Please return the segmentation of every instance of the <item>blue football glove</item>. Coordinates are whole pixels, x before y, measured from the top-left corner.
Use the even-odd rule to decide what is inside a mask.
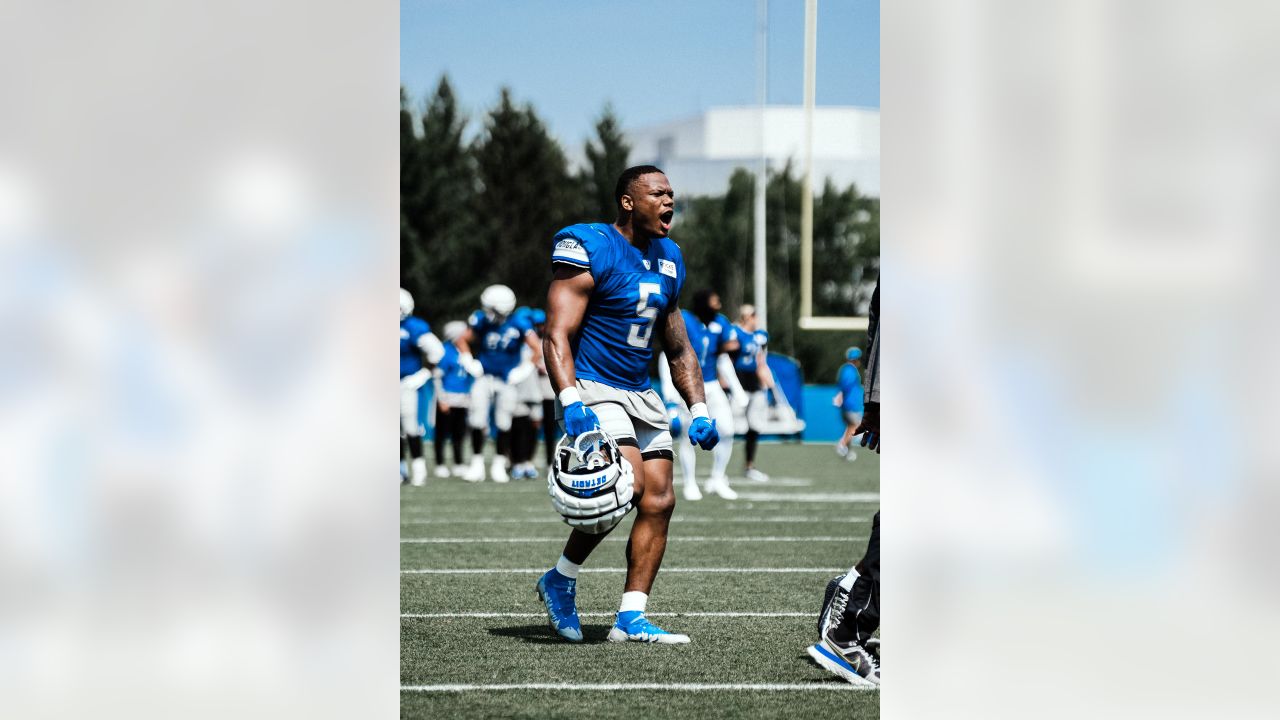
[[[688,435],[691,443],[700,447],[704,450],[710,450],[715,447],[719,440],[719,436],[715,426],[715,421],[704,417],[695,417],[691,422],[688,431]]]
[[[676,403],[667,403],[666,406],[668,412],[670,431],[673,438],[680,437],[682,430],[682,422]]]
[[[564,408],[563,418],[567,435],[574,437],[599,427],[599,422],[595,413],[581,402],[574,402]]]

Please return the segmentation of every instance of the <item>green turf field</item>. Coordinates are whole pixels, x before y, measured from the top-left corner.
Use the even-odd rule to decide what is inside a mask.
[[[605,642],[622,590],[627,519],[593,554],[579,578],[577,600],[586,639],[581,645],[564,642],[550,630],[534,589],[536,578],[556,561],[568,532],[550,506],[544,480],[471,485],[457,479],[430,479],[426,487],[401,489],[401,715],[406,718],[505,717],[537,718],[674,717],[701,718],[759,717],[878,718],[879,693],[852,686],[810,663],[804,649],[816,639],[816,617],[826,582],[861,555],[879,499],[879,457],[865,451],[848,464],[827,445],[761,445],[758,466],[773,477],[770,483],[733,482],[742,497],[731,502],[712,497],[694,503],[678,499],[666,555],[648,604],[649,617],[666,629],[692,636],[690,645],[666,646]],[[610,688],[491,687],[586,684]],[[708,472],[710,453],[700,455],[700,476]],[[742,461],[735,457],[730,473],[740,471]],[[610,689],[639,683],[657,687]]]

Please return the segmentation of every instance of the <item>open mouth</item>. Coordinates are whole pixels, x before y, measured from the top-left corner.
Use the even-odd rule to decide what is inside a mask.
[[[671,227],[674,215],[674,211],[672,210],[661,213],[659,217],[661,225],[664,231],[669,231]]]

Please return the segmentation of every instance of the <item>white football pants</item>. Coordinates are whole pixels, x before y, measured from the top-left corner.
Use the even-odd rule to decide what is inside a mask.
[[[498,377],[486,374],[474,381],[471,393],[471,406],[467,423],[474,429],[488,431],[489,413],[492,406],[494,413],[494,421],[498,431],[507,431],[511,429],[513,415],[517,401],[517,389]]]
[[[419,421],[419,391],[429,375],[429,371],[424,369],[414,374],[401,378],[400,420],[402,434],[408,437],[421,437],[425,434],[423,427]]]
[[[725,478],[732,452],[734,439],[734,415],[732,407],[726,394],[717,381],[704,382],[704,388],[709,417],[716,421],[716,428],[719,435],[719,442],[712,451],[713,459],[711,478]],[[685,484],[694,482],[696,467],[696,454],[700,449],[690,443],[687,436],[692,417],[686,405],[680,401],[679,410],[684,432],[676,444]]]

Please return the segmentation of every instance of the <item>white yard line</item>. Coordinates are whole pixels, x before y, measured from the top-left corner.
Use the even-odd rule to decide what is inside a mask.
[[[776,542],[785,543],[808,542],[851,542],[868,539],[864,536],[860,537],[850,536],[670,536],[667,542]],[[522,544],[544,542],[565,542],[565,536],[497,538],[403,538],[399,541],[403,544],[462,544],[481,543]],[[629,541],[628,537],[610,537],[603,541],[619,543]]]
[[[672,516],[671,522],[676,523],[801,523],[844,524],[867,524],[871,522],[870,518],[847,519],[849,518],[834,519],[805,516],[782,516],[759,518],[731,518],[680,516]],[[431,519],[402,520],[400,525],[472,525],[479,526],[491,524],[538,524],[562,526],[563,523],[558,516],[537,518],[498,518],[478,520],[474,519],[447,518]]]
[[[737,499],[741,501],[760,502],[832,503],[871,503],[880,501],[880,494],[875,492],[823,493],[805,493],[759,492],[740,488]]]
[[[704,612],[647,612],[646,617],[714,617],[737,618],[759,617],[764,618],[802,617],[817,617],[816,611],[800,612],[775,612],[731,611],[715,612],[708,611]],[[401,613],[400,618],[417,619],[478,618],[546,618],[546,612],[449,612],[447,613]],[[616,611],[608,612],[580,612],[579,617],[615,617]]]
[[[824,573],[838,573],[848,569],[844,567],[836,568],[788,568],[762,567],[734,568],[730,567],[702,568],[672,568],[664,567],[659,571],[665,574],[674,573],[745,573],[789,574]],[[430,568],[416,569],[403,569],[399,572],[403,575],[423,574],[428,575],[479,574],[534,574],[541,575],[548,570],[544,568],[477,568],[443,569]],[[626,573],[627,567],[611,567],[609,568],[581,568],[579,573]]]
[[[684,683],[620,683],[598,684],[559,683],[487,684],[401,685],[401,692],[423,692],[427,693],[485,691],[553,690],[562,691],[625,691],[648,690],[694,692],[719,691],[776,691],[780,692],[803,691],[862,691],[877,690],[878,686],[868,682],[864,685],[828,681],[821,683],[796,684],[756,683],[722,683],[718,684]]]

